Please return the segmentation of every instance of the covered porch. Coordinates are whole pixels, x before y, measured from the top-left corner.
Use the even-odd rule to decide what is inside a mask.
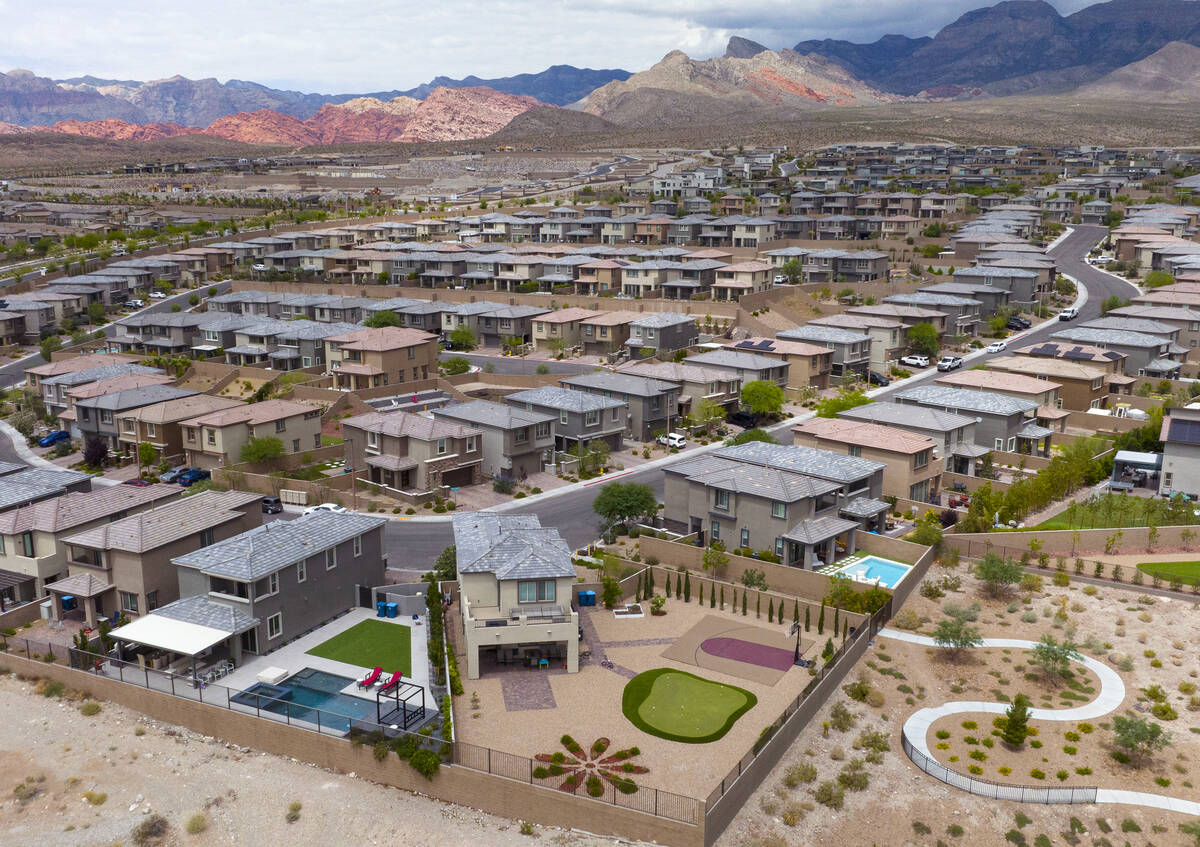
[[[117,641],[117,657],[123,661],[136,661],[140,666],[162,669],[174,674],[186,676],[194,685],[198,681],[210,681],[228,673],[242,663],[243,633],[253,633],[259,621],[230,606],[198,595],[170,603],[109,633]]]
[[[71,613],[74,617],[81,617],[87,627],[97,628],[101,619],[114,617],[118,614],[113,593],[116,586],[97,576],[87,573],[78,573],[44,586],[51,601],[51,619],[59,622]]]
[[[884,531],[887,514],[891,508],[887,502],[871,498],[859,496],[852,499],[845,503],[839,510],[839,514],[842,518],[856,522],[864,531],[880,533]]]
[[[1046,457],[1050,456],[1050,441],[1054,430],[1030,422],[1017,433],[1017,452],[1029,455],[1036,455]]]
[[[349,391],[360,390],[385,384],[384,373],[380,368],[360,363],[347,362],[343,361],[334,367],[333,373],[335,380],[335,386],[338,390]]]
[[[855,533],[861,527],[857,521],[831,516],[823,516],[799,522],[784,535],[784,565],[812,570],[820,568],[843,556],[852,554],[855,549]]]
[[[36,588],[37,578],[32,575],[0,569],[0,614],[12,607],[30,602],[38,598]]]
[[[979,464],[983,457],[992,451],[988,448],[971,442],[961,442],[950,448],[947,458],[946,471],[952,473],[969,476],[978,476]]]

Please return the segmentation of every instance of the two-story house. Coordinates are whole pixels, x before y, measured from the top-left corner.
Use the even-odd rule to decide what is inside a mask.
[[[255,438],[278,438],[285,454],[300,453],[321,447],[321,407],[310,403],[279,399],[271,399],[259,403],[245,404],[193,417],[180,422],[186,464],[193,467],[210,469],[239,463],[242,447]]]
[[[532,325],[532,338],[535,349],[539,351],[556,353],[582,346],[584,340],[583,325],[584,321],[598,317],[601,313],[591,310],[574,307],[568,307],[536,316]]]
[[[680,387],[675,383],[628,374],[599,371],[562,378],[558,381],[562,386],[623,401],[626,405],[626,418],[629,436],[644,443],[653,439],[658,432],[670,432],[673,421],[677,422]]]
[[[463,486],[481,483],[483,476],[483,432],[474,426],[437,419],[402,411],[385,413],[373,412],[342,420],[347,467],[360,471],[373,483],[406,492],[424,493],[448,486]]]
[[[583,348],[586,355],[611,355],[624,347],[630,336],[630,325],[640,317],[638,313],[623,311],[603,312],[583,320],[580,324]]]
[[[935,502],[941,490],[942,463],[934,458],[936,443],[931,437],[881,425],[840,418],[824,418],[816,417],[792,427],[793,443],[884,463],[882,494],[922,502]]]
[[[1043,381],[1050,381],[1059,386],[1056,401],[1057,408],[1075,411],[1085,411],[1092,408],[1103,408],[1107,406],[1109,394],[1105,371],[1097,367],[1062,359],[1037,358],[1022,356],[1006,356],[989,359],[987,365],[989,371],[1021,375]]]
[[[459,598],[458,610],[463,628],[467,679],[476,679],[496,666],[536,663],[563,663],[570,674],[578,671],[579,617],[572,604],[572,588],[576,579],[570,548],[555,529],[541,527],[536,515],[514,515],[473,512],[453,515]]]
[[[752,337],[726,344],[728,348],[740,352],[748,352],[760,356],[777,359],[788,364],[788,387],[797,389],[811,386],[819,391],[828,387],[833,365],[834,349],[804,342],[760,337]]]
[[[840,412],[838,418],[859,422],[876,424],[930,438],[935,442],[934,458],[940,461],[944,472],[972,476],[978,475],[979,462],[992,448],[975,443],[976,418],[923,406],[883,402],[875,402]]]
[[[118,442],[125,455],[137,455],[138,443],[147,443],[156,449],[160,458],[183,457],[184,444],[182,422],[203,415],[246,405],[243,401],[235,398],[201,394],[188,396],[140,407],[117,415]]]
[[[679,405],[681,414],[696,417],[702,401],[707,401],[730,410],[736,409],[740,403],[743,381],[736,374],[728,371],[686,363],[641,361],[623,364],[618,370],[622,373],[674,383],[680,387]]]
[[[621,449],[626,428],[626,404],[622,400],[556,386],[544,386],[511,394],[504,398],[507,404],[532,412],[556,416],[558,419],[554,427],[555,449],[564,452],[585,448],[597,440],[602,441],[613,451]]]
[[[981,446],[990,446],[997,451],[1048,455],[1053,431],[1036,423],[1037,403],[991,392],[937,385],[922,385],[900,390],[894,396],[894,401],[901,404],[912,404],[977,418],[976,437]]]
[[[96,438],[102,441],[114,452],[121,449],[117,419],[123,415],[142,407],[190,397],[200,392],[164,384],[152,384],[137,388],[118,390],[103,394],[74,399],[75,427],[83,438]],[[118,379],[131,379],[129,375]],[[150,378],[154,375],[142,375]]]
[[[340,390],[356,390],[383,385],[394,385],[428,379],[437,375],[438,338],[431,333],[396,327],[364,329],[325,338],[326,361]]]
[[[432,414],[436,420],[454,423],[475,428],[482,432],[483,459],[482,472],[487,476],[509,479],[524,479],[529,474],[541,471],[554,460],[554,426],[557,416],[484,400],[474,400],[433,410]]]
[[[693,355],[684,359],[685,363],[719,371],[739,381],[743,386],[750,382],[764,381],[785,389],[789,383],[790,364],[778,358],[762,356],[752,352],[726,348]]]
[[[651,313],[637,318],[629,323],[630,332],[626,344],[634,356],[642,357],[653,356],[661,357],[691,346],[697,343],[699,336],[694,317],[675,313]]]
[[[1163,461],[1158,493],[1165,497],[1183,494],[1194,500],[1200,493],[1200,410],[1183,407],[1169,407],[1164,412],[1160,437],[1163,444]]]
[[[851,373],[865,375],[869,368],[871,361],[872,339],[871,335],[860,330],[854,330],[811,324],[807,324],[788,330],[782,331],[776,334],[777,338],[786,341],[796,341],[819,346],[832,350],[832,374],[839,376]]]

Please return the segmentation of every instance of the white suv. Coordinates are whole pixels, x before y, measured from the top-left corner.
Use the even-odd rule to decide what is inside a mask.
[[[658,436],[657,443],[672,448],[683,449],[687,444],[686,437],[680,433],[673,432],[668,434]]]

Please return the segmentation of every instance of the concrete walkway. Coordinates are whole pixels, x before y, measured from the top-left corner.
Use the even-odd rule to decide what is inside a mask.
[[[1075,722],[1097,719],[1119,708],[1126,695],[1124,683],[1116,672],[1102,662],[1083,655],[1080,662],[1096,674],[1100,682],[1100,691],[1094,700],[1084,705],[1063,709],[1030,708],[1030,719]],[[928,733],[933,723],[941,718],[964,713],[1003,715],[1010,704],[980,701],[952,701],[939,706],[920,709],[905,721],[904,734],[911,745],[929,759],[937,761],[928,746]],[[1179,812],[1195,816],[1200,815],[1200,803],[1161,795],[1110,789],[1097,789],[1096,802],[1135,805]],[[885,628],[878,636],[925,646],[937,646],[931,637]],[[982,647],[1032,649],[1037,642],[1019,639],[990,638],[983,640]]]

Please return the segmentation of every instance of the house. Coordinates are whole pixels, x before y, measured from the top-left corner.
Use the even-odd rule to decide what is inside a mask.
[[[75,426],[83,438],[96,438],[102,441],[113,451],[121,450],[117,420],[121,416],[142,407],[193,396],[199,392],[164,384],[150,384],[143,387],[118,390],[94,396],[82,397],[74,400]],[[129,379],[128,375],[118,379]]]
[[[872,339],[870,335],[861,331],[811,324],[801,326],[776,333],[776,338],[785,341],[795,341],[819,346],[833,350],[832,373],[839,376],[851,373],[865,375],[870,366]]]
[[[99,619],[117,613],[134,616],[143,615],[180,597],[180,585],[172,558],[213,544],[261,523],[261,494],[235,491],[206,491],[153,509],[65,536],[62,540],[68,546],[68,576],[45,586],[53,597],[52,615],[55,620],[62,618],[62,596],[74,596],[89,626],[95,627]]]
[[[1109,391],[1105,371],[1100,368],[1064,359],[1037,358],[1022,356],[1005,356],[989,359],[987,365],[988,371],[1022,375],[1042,381],[1051,381],[1059,386],[1056,404],[1059,409],[1082,411],[1093,408],[1107,407]]]
[[[560,385],[565,387],[620,400],[626,404],[625,417],[630,437],[641,442],[651,441],[658,433],[671,431],[673,419],[677,423],[680,387],[675,383],[622,373],[598,371],[559,379]]]
[[[198,598],[233,609],[257,622],[253,627],[237,633],[239,640],[231,657],[237,664],[242,654],[265,654],[360,604],[371,587],[384,584],[387,561],[382,532],[387,518],[353,513],[338,514],[320,510],[289,521],[275,520],[175,556],[170,560],[177,567],[178,590],[183,599]],[[130,640],[136,633],[128,626],[123,636]],[[121,629],[113,637],[122,638]]]
[[[630,348],[630,353],[644,358],[652,355],[660,358],[677,350],[685,349],[697,343],[699,336],[694,317],[675,313],[652,313],[637,318],[629,323],[629,336],[625,344]]]
[[[180,422],[186,465],[208,469],[240,463],[242,448],[253,439],[275,438],[281,441],[284,455],[300,453],[321,447],[321,407],[310,403],[279,399],[272,399],[243,405],[201,415]]]
[[[788,388],[800,388],[811,386],[819,390],[827,389],[832,370],[834,350],[828,347],[796,341],[758,337],[750,337],[740,341],[727,343],[727,348],[740,352],[749,352],[761,356],[778,359],[788,364]]]
[[[572,604],[572,587],[577,580],[569,548],[556,529],[542,528],[536,515],[515,515],[475,512],[453,515],[460,617],[467,661],[466,678],[477,679],[494,665],[525,664],[532,658],[565,663],[568,674],[578,672],[579,617]]]
[[[936,443],[934,459],[943,458],[942,466],[945,472],[971,476],[977,476],[980,459],[990,452],[990,448],[976,444],[975,431],[977,421],[975,417],[943,411],[923,406],[884,402],[874,402],[840,412],[839,418],[852,421],[876,424],[930,438]]]
[[[43,401],[49,413],[57,416],[70,407],[73,401],[68,392],[78,387],[97,383],[133,374],[165,376],[164,372],[158,369],[131,363],[108,364],[92,368],[42,378],[38,383]],[[161,383],[172,382],[172,378],[166,377]]]
[[[381,486],[406,492],[427,493],[443,487],[479,484],[483,478],[483,432],[474,426],[441,420],[402,411],[385,413],[371,412],[342,420],[346,466],[364,475],[366,479]]]
[[[206,414],[247,405],[239,399],[205,394],[194,394],[189,396],[140,407],[117,415],[118,443],[126,455],[137,455],[138,444],[145,443],[151,445],[163,459],[183,458],[183,421]]]
[[[910,328],[919,323],[929,323],[940,336],[947,331],[948,325],[947,314],[933,309],[899,305],[895,304],[879,304],[872,306],[855,306],[846,310],[845,315],[862,315],[897,320]]]
[[[437,336],[423,331],[390,326],[373,329],[364,329],[325,338],[326,362],[334,376],[338,390],[357,390],[384,385],[394,385],[425,380],[437,375],[438,348]]]
[[[631,324],[641,316],[637,313],[624,311],[603,312],[581,321],[580,327],[583,346],[585,355],[611,355],[624,347],[629,338]]]
[[[1052,430],[1038,425],[1036,421],[1037,403],[991,392],[937,385],[923,385],[901,390],[894,395],[895,403],[912,404],[977,418],[976,437],[981,446],[991,445],[995,451],[1001,452],[1049,455]]]
[[[814,319],[808,325],[834,327],[853,332],[865,333],[871,337],[871,369],[881,373],[887,373],[890,368],[896,364],[907,348],[908,327],[903,323],[894,319],[870,315],[846,314],[837,314]]]
[[[756,381],[765,381],[785,389],[789,383],[789,364],[777,358],[762,356],[752,352],[724,348],[690,356],[684,359],[684,363],[722,372],[729,377],[737,379],[743,385]]]
[[[714,300],[734,302],[741,296],[766,291],[772,287],[774,270],[773,266],[764,262],[754,261],[743,261],[716,269],[715,281],[711,285]]]
[[[622,373],[674,383],[680,387],[679,405],[681,414],[686,414],[696,418],[700,411],[701,400],[710,402],[726,408],[735,409],[740,405],[742,381],[737,375],[717,369],[692,364],[643,360],[622,365],[618,370]]]
[[[1002,371],[970,369],[946,374],[937,378],[935,383],[945,386],[991,392],[1037,403],[1038,407],[1036,418],[1039,425],[1062,432],[1065,428],[1067,419],[1070,413],[1062,408],[1060,392],[1062,387],[1060,383],[1033,376]]]
[[[664,518],[682,531],[696,534],[702,544],[720,541],[730,548],[763,550],[779,557],[784,565],[813,569],[854,551],[855,533],[864,526],[878,530],[889,507],[881,498],[883,463],[810,448],[755,442],[734,447],[723,447],[710,454],[678,462],[664,468]]]
[[[1168,407],[1164,411],[1160,436],[1163,446],[1162,472],[1159,485],[1159,494],[1164,497],[1183,494],[1194,500],[1200,493],[1200,410],[1183,407]]]
[[[884,495],[926,503],[936,503],[941,490],[942,463],[935,459],[936,442],[931,437],[883,425],[840,418],[824,418],[816,417],[793,427],[793,443],[884,463],[882,490]]]
[[[29,468],[13,463],[4,463],[4,475],[0,477],[0,512],[61,495],[70,492],[90,492],[92,488],[92,475],[76,471]]]
[[[558,417],[554,428],[555,450],[562,452],[574,451],[598,441],[603,441],[611,451],[621,450],[626,429],[626,405],[624,401],[586,392],[553,386],[544,386],[511,394],[504,398],[506,403],[519,409]]]
[[[1163,336],[1125,330],[1086,328],[1081,326],[1058,331],[1051,334],[1050,339],[1054,341],[1094,346],[1124,354],[1123,367],[1127,376],[1151,376],[1157,378],[1174,378],[1179,374],[1183,358],[1189,349],[1173,344],[1170,339]]]
[[[1033,270],[1001,266],[990,266],[989,265],[957,269],[954,273],[954,282],[979,286],[988,286],[1008,291],[1008,300],[1012,305],[1027,309],[1037,304],[1041,290],[1038,274]]]
[[[539,472],[554,461],[554,415],[529,411],[480,399],[433,410],[432,414],[436,420],[472,427],[481,431],[483,454],[482,473],[493,478],[524,479],[531,473]]]
[[[532,325],[532,338],[535,349],[544,352],[561,352],[582,346],[584,340],[583,325],[584,321],[599,316],[600,312],[574,307],[568,307],[536,316]]]
[[[908,294],[890,295],[882,299],[885,304],[915,307],[934,310],[943,313],[947,318],[947,328],[950,333],[958,335],[973,335],[977,334],[982,315],[981,311],[982,301],[973,298],[919,291]]]
[[[46,596],[45,585],[67,576],[67,548],[62,539],[67,535],[115,521],[180,497],[183,488],[163,484],[154,484],[142,487],[119,485],[109,486],[86,492],[70,492],[0,512],[0,574],[15,574],[28,578],[20,581],[10,580],[19,590],[9,599],[21,602]]]

